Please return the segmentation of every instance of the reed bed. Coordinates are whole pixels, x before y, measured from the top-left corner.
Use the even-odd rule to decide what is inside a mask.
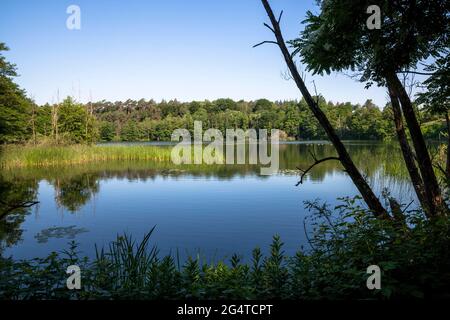
[[[0,166],[5,169],[21,167],[43,167],[63,165],[83,164],[87,163],[107,161],[144,160],[158,162],[166,162],[170,161],[170,157],[171,149],[166,147],[137,145],[121,145],[107,146],[97,145],[93,146],[81,145],[72,145],[68,146],[5,146],[1,148],[0,159]]]

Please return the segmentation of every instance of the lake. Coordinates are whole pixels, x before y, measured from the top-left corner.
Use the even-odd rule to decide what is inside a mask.
[[[130,162],[106,162],[72,166],[6,170],[2,171],[1,178],[11,186],[10,197],[25,194],[37,198],[39,204],[8,222],[3,221],[0,225],[0,253],[19,259],[46,256],[49,252],[65,250],[69,241],[73,240],[79,243],[79,249],[84,255],[93,256],[95,252],[94,245],[101,247],[115,239],[118,234],[128,233],[138,240],[155,225],[156,227],[151,239],[158,247],[161,254],[178,253],[182,256],[199,254],[210,261],[229,257],[234,253],[240,253],[244,259],[251,257],[251,250],[258,246],[266,253],[273,235],[278,234],[285,244],[284,251],[290,255],[307,244],[303,221],[308,214],[303,201],[319,199],[333,205],[337,203],[335,198],[356,195],[358,191],[336,161],[327,161],[315,167],[303,184],[296,186],[299,179],[298,167],[306,168],[313,162],[310,152],[314,152],[318,158],[334,155],[334,148],[326,142],[313,142],[293,142],[280,144],[280,168],[277,174],[266,176],[259,175],[259,167],[248,165],[216,165],[184,166],[140,161]],[[394,144],[354,141],[345,144],[358,167],[365,175],[377,194],[386,188],[403,203],[409,203],[414,197],[398,147]],[[162,144],[160,148],[171,148],[166,144]]]

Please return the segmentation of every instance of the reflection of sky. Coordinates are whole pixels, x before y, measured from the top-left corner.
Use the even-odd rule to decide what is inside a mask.
[[[158,176],[155,180],[144,181],[112,178],[100,181],[100,192],[79,211],[74,214],[56,206],[54,188],[44,181],[39,184],[39,211],[28,216],[22,227],[25,231],[23,235],[24,241],[14,248],[5,252],[18,258],[42,256],[51,251],[58,251],[67,248],[66,243],[70,240],[50,238],[46,244],[38,244],[34,236],[43,229],[56,226],[63,227],[75,225],[79,228],[85,228],[90,232],[78,234],[76,238],[83,252],[93,254],[95,243],[100,246],[114,239],[117,233],[128,232],[139,239],[156,224],[157,228],[152,238],[163,253],[175,252],[178,247],[181,254],[188,252],[195,254],[198,249],[212,259],[214,255],[218,258],[237,252],[249,257],[253,248],[257,246],[267,249],[273,234],[280,234],[286,245],[285,250],[291,254],[305,242],[302,220],[304,216],[303,201],[317,198],[332,203],[340,196],[356,194],[356,190],[342,173],[328,173],[322,183],[308,181],[299,187],[295,187],[298,177],[293,175],[279,175],[261,179],[256,176],[236,177],[229,180],[220,180],[215,178],[184,176],[175,178]]]
[[[57,251],[67,248],[68,238],[49,238],[47,243],[38,244],[34,236],[49,227],[58,230],[72,226],[78,230],[89,230],[75,235],[83,253],[93,255],[94,244],[101,246],[115,239],[116,235],[126,231],[139,239],[156,224],[157,226],[153,240],[165,254],[178,248],[182,254],[188,250],[193,255],[199,248],[206,256],[219,258],[237,252],[249,257],[253,248],[257,246],[267,249],[274,234],[280,234],[286,245],[286,252],[293,253],[305,240],[303,229],[303,219],[306,213],[302,201],[319,199],[333,205],[338,197],[353,196],[358,193],[348,176],[340,169],[338,163],[331,161],[319,165],[310,172],[303,185],[295,187],[299,177],[297,166],[304,168],[312,163],[309,151],[316,150],[318,158],[333,155],[332,146],[316,146],[313,150],[306,144],[293,143],[280,146],[280,167],[282,174],[271,176],[258,176],[256,170],[238,166],[187,168],[171,171],[172,165],[158,169],[158,165],[146,162],[112,162],[45,170],[17,170],[16,176],[32,176],[38,179],[48,179],[68,192],[74,183],[75,188],[64,203],[79,199],[75,196],[81,185],[96,178],[99,185],[98,193],[91,195],[90,200],[75,213],[56,205],[54,186],[43,180],[39,183],[39,213],[29,215],[22,225],[24,241],[6,252],[19,258],[24,257],[44,256],[52,250]],[[369,175],[368,182],[378,196],[385,187],[403,204],[408,204],[413,193],[410,183],[402,170],[403,159],[392,156],[395,150],[388,146],[359,142],[346,144],[359,169]],[[85,174],[85,179],[76,179]],[[90,192],[88,187],[82,192]]]

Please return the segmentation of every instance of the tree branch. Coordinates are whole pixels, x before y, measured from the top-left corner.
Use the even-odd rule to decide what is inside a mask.
[[[283,13],[283,11],[282,9],[279,15],[278,20],[277,19],[278,25],[280,23]]]
[[[409,70],[404,70],[406,71],[399,71],[396,73],[406,74],[410,74],[425,75],[430,76],[435,74],[439,74],[439,72],[430,73],[426,72],[413,71]]]
[[[275,35],[275,30],[270,26],[266,23],[263,24],[263,25],[273,32]]]
[[[3,204],[5,204],[10,208],[8,208],[0,213],[0,220],[7,216],[8,214],[17,209],[24,208],[28,208],[39,203],[39,201],[26,201],[22,203],[11,205],[9,205],[2,201],[0,202]]]
[[[328,157],[318,160],[314,157],[315,162],[311,165],[305,170],[304,170],[300,168],[296,168],[302,172],[300,179],[300,181],[295,185],[298,186],[301,184],[303,184],[303,180],[304,178],[308,173],[311,170],[317,165],[323,162],[330,160],[335,160],[340,161],[340,158],[338,157]]]
[[[314,88],[316,99],[316,103],[319,107],[319,94],[318,96],[316,85],[314,79],[312,82],[314,86]]]
[[[253,48],[255,48],[261,45],[266,44],[273,44],[278,45],[278,43],[274,41],[263,41],[259,43],[254,45]]]
[[[446,170],[438,163],[434,163],[433,166],[439,170],[444,176],[447,176]]]

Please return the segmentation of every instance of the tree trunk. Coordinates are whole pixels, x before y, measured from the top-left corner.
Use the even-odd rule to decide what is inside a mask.
[[[425,193],[427,201],[430,205],[429,210],[429,214],[432,216],[447,212],[448,210],[443,199],[432,164],[425,141],[415,114],[412,103],[404,87],[398,78],[395,72],[390,72],[386,78],[388,86],[392,89],[393,95],[399,99],[402,109],[411,137],[417,158],[417,161],[425,189]]]
[[[36,135],[36,106],[33,100],[32,105],[32,119],[31,117],[32,125],[32,135],[33,143],[35,146],[37,142]]]
[[[326,132],[328,137],[334,146],[339,156],[340,161],[346,171],[358,189],[369,208],[376,216],[385,217],[389,217],[387,212],[366,181],[356,167],[342,142],[336,133],[325,114],[314,100],[305,85],[287,48],[280,29],[279,22],[275,17],[273,12],[267,0],[261,0],[264,7],[270,19],[272,26],[272,30],[275,35],[278,45],[282,53],[286,63],[290,71],[291,75],[302,94],[310,109]]]
[[[446,175],[448,180],[450,180],[450,121],[448,112],[446,112],[445,115],[446,122],[447,128],[447,149],[446,166]]]
[[[391,88],[388,88],[394,118],[394,122],[397,136],[403,156],[406,166],[408,171],[418,199],[426,214],[429,215],[429,204],[425,195],[423,181],[418,170],[414,159],[414,155],[409,144],[403,122],[402,115],[398,99],[394,94]]]

